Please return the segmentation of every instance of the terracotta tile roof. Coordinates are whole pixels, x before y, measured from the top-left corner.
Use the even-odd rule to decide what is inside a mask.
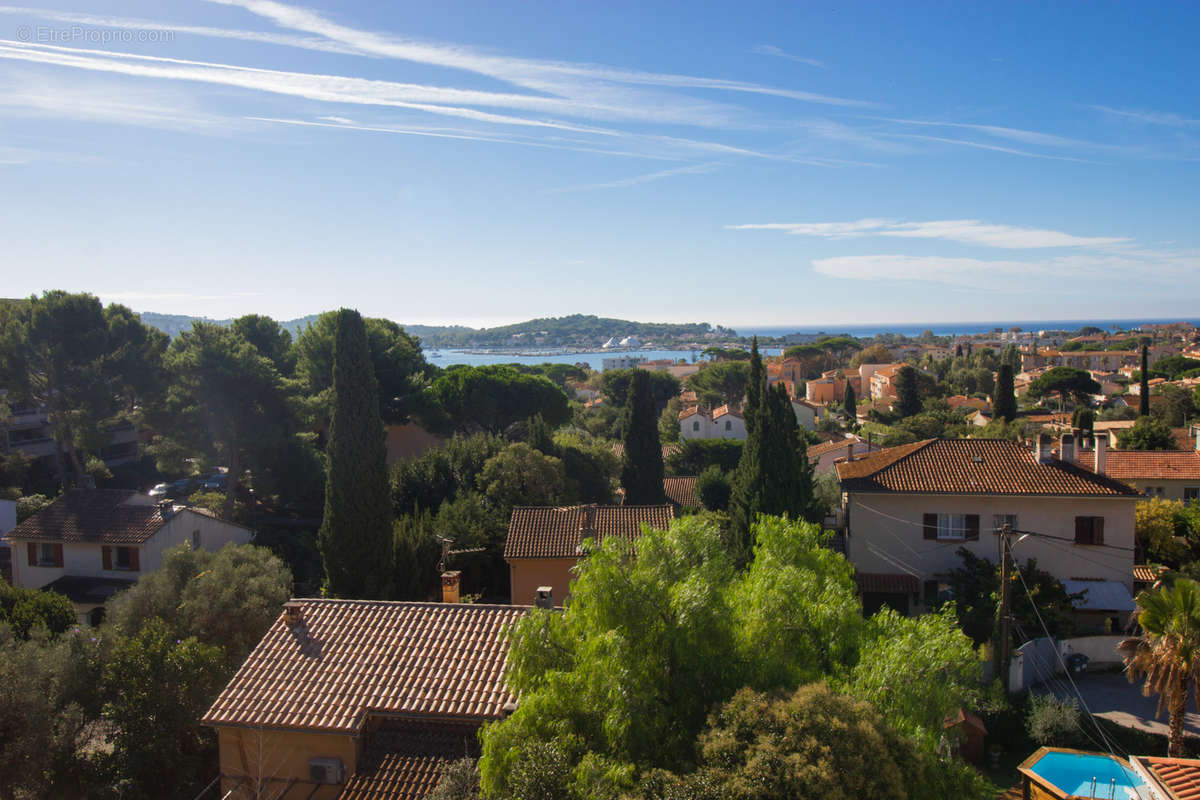
[[[477,727],[427,725],[400,731],[382,731],[374,735],[362,762],[339,796],[339,800],[422,800],[437,786],[446,763],[468,756],[478,756]]]
[[[956,494],[1101,496],[1138,496],[1137,492],[1125,484],[1108,477],[1098,475],[1075,464],[1052,459],[1048,464],[1039,463],[1033,452],[1019,444],[1005,440],[969,439],[931,439],[874,452],[854,461],[836,464],[836,469],[844,491]]]
[[[1109,449],[1106,455],[1105,474],[1119,480],[1200,480],[1200,452],[1192,450],[1178,451],[1138,451]],[[1088,470],[1094,470],[1095,462],[1094,450],[1079,453],[1078,462]]]
[[[741,418],[743,413],[737,408],[727,404],[716,408],[713,412],[713,418],[715,419],[726,415],[730,415]]]
[[[1169,758],[1145,756],[1138,756],[1137,760],[1168,792],[1171,800],[1197,800],[1200,796],[1200,759]]]
[[[815,460],[828,453],[848,448],[853,443],[857,455],[861,446],[862,452],[866,453],[867,443],[861,440],[840,438],[831,440],[817,445],[810,445],[807,449],[807,454],[810,460]]]
[[[681,443],[675,442],[662,444],[661,451],[664,462],[671,456],[679,452],[682,448]],[[624,453],[624,442],[617,442],[612,445],[612,450],[615,456],[619,459],[623,457]]]
[[[157,505],[131,504],[127,502],[138,494],[130,491],[87,489],[71,489],[48,506],[24,521],[6,535],[13,540],[39,540],[69,542],[89,542],[123,544],[139,544],[150,538],[165,522]]]
[[[697,508],[702,506],[696,490],[696,484],[697,478],[693,476],[687,477],[664,477],[664,491],[669,502],[682,507]]]
[[[582,540],[589,537],[601,542],[607,537],[618,536],[631,541],[641,535],[643,523],[657,529],[665,529],[674,517],[674,510],[670,504],[647,506],[605,506],[585,505],[565,507],[517,507],[513,509],[503,558],[577,558]]]
[[[1157,581],[1159,576],[1167,569],[1159,565],[1134,565],[1133,570],[1133,579],[1138,582],[1153,583]]]
[[[309,598],[297,600],[303,621],[291,628],[281,614],[245,660],[201,720],[206,725],[229,725],[355,733],[369,713],[400,714],[461,721],[480,721],[500,718],[504,705],[514,699],[502,682],[508,650],[501,631],[528,611],[522,606],[365,601]]]
[[[855,573],[855,579],[859,593],[915,593],[919,591],[919,582],[917,578],[911,575],[905,574],[872,573]]]
[[[694,415],[699,414],[707,416],[707,412],[704,411],[698,406],[693,405],[680,411],[679,415],[679,419],[682,420]]]

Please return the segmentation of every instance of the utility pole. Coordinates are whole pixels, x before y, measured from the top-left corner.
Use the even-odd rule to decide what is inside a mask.
[[[1009,565],[1011,524],[1005,523],[1000,532],[1000,557],[1001,569],[999,621],[1000,625],[999,658],[999,669],[1002,685],[1007,695],[1010,681],[1009,677],[1011,657],[1011,637],[1010,628],[1011,618],[1010,569]]]

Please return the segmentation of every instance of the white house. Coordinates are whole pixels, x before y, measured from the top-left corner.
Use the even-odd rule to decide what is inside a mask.
[[[711,412],[695,406],[683,410],[679,415],[680,433],[682,439],[711,439],[715,438],[745,440],[746,436],[745,422],[740,411],[725,404]]]
[[[253,531],[196,509],[177,506],[168,501],[157,504],[145,495],[119,490],[71,489],[50,505],[16,526],[4,537],[12,546],[13,585],[24,588],[53,590],[70,597],[82,622],[95,625],[102,619],[104,603],[115,593],[130,586],[141,574],[161,567],[164,550],[185,543],[196,549],[217,550],[229,543],[249,543]]]
[[[793,399],[791,403],[798,424],[803,428],[811,431],[816,429],[817,421],[827,416],[824,404],[815,403],[804,399]]]
[[[638,366],[643,363],[646,359],[639,356],[623,355],[625,356],[607,357],[602,359],[602,370],[606,371],[618,369],[630,369]]]

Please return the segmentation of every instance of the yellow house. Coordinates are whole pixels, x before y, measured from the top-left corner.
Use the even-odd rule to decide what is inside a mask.
[[[201,720],[218,731],[221,797],[233,800],[314,800],[422,797],[436,785],[443,761],[478,754],[477,731],[484,722],[500,719],[516,705],[503,680],[508,650],[501,631],[529,610],[519,606],[314,599],[291,600],[242,665]]]
[[[999,547],[995,533],[1006,524],[1019,534],[1029,533],[1013,546],[1013,557],[1020,563],[1035,557],[1039,568],[1064,581],[1091,582],[1095,598],[1122,597],[1121,608],[1098,608],[1094,604],[1076,606],[1091,613],[1125,613],[1133,604],[1129,596],[1133,580],[1135,507],[1140,495],[1125,483],[1081,468],[1069,458],[1059,460],[1046,436],[1034,451],[1015,442],[999,440],[929,440],[888,448],[836,465],[843,492],[847,557],[857,570],[865,611],[870,613],[886,604],[904,613],[927,610],[944,599],[949,572],[961,565],[960,548],[997,563]],[[1065,434],[1064,449],[1073,449],[1074,439]]]
[[[607,506],[587,505],[564,507],[515,507],[510,518],[510,526],[505,545],[504,557],[510,568],[512,602],[534,604],[540,587],[551,587],[556,602],[567,598],[574,568],[582,553],[581,547],[584,539],[592,539],[599,543],[606,538],[616,536],[631,541],[641,535],[643,524],[659,530],[667,528],[674,517],[673,506],[665,504],[645,506]]]

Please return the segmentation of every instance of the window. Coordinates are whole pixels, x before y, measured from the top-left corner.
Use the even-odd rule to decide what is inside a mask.
[[[39,566],[59,566],[55,550],[55,545],[48,543],[40,543],[38,546],[37,562]]]
[[[125,547],[117,547],[115,554],[115,559],[114,568],[119,569],[128,570],[130,567],[131,558],[130,554],[131,550]]]
[[[1092,516],[1076,516],[1075,521],[1075,543],[1086,545],[1103,545],[1104,518]]]
[[[1157,487],[1147,486],[1143,491],[1143,495],[1147,497],[1162,497],[1164,492],[1163,487]]]
[[[140,571],[139,552],[136,547],[117,547],[103,546],[102,551],[102,564],[104,570]]]
[[[699,431],[700,427],[700,425],[698,421],[694,421],[693,424],[692,430],[695,431]]]
[[[929,540],[956,541],[979,540],[980,518],[978,514],[945,514],[925,513],[923,517],[924,538]]]
[[[993,531],[999,531],[1003,530],[1006,523],[1011,530],[1018,530],[1017,515],[1011,514],[997,514],[993,516]]]
[[[201,545],[201,536],[200,531],[201,530],[197,529],[192,532],[192,550],[199,550]]]
[[[725,423],[725,429],[726,431],[730,431],[732,427],[731,422],[732,421],[726,420]]]
[[[1200,498],[1200,487],[1184,487],[1183,492],[1183,499],[1184,503],[1190,505],[1196,503]]]
[[[947,582],[934,579],[925,581],[923,587],[923,595],[924,605],[930,608],[936,608],[953,599],[953,595],[950,586]]]

